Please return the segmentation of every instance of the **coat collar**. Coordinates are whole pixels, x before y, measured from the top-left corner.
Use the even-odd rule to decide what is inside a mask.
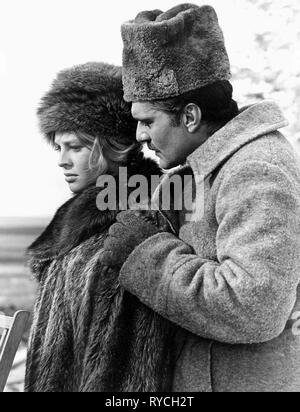
[[[194,152],[188,157],[187,162],[192,169],[195,176],[200,174],[204,180],[217,168],[241,148],[252,141],[262,136],[287,126],[288,124],[277,104],[271,101],[265,101],[248,107],[241,111],[239,115],[212,136]]]

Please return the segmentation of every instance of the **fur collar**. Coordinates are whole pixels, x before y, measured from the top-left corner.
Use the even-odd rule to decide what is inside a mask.
[[[35,262],[44,262],[64,256],[83,242],[93,236],[103,233],[115,221],[118,211],[108,211],[102,212],[98,210],[96,203],[96,198],[100,191],[99,187],[91,186],[81,193],[76,195],[59,208],[50,224],[37,240],[27,249],[27,256],[31,261],[31,265]],[[136,157],[129,162],[128,171],[128,177],[138,174],[143,175],[149,180],[149,190],[151,190],[151,175],[162,175],[162,172],[158,165],[152,160],[146,159],[141,152]]]

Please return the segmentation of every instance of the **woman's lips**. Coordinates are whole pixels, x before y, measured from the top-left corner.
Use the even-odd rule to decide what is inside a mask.
[[[79,176],[75,175],[65,175],[65,178],[66,182],[70,183],[74,182],[77,178]]]

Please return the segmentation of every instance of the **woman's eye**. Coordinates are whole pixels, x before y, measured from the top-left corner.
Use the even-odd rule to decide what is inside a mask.
[[[71,146],[71,149],[75,151],[80,151],[82,148],[82,146]]]
[[[149,122],[143,121],[145,122],[141,122],[141,124],[145,127],[150,127],[151,123]]]
[[[60,147],[56,145],[54,147],[55,152],[56,151],[60,151]]]

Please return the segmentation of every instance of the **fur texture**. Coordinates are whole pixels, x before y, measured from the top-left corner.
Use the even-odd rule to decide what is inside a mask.
[[[218,18],[214,9],[210,6],[199,7],[191,4],[182,4],[164,13],[157,10],[150,12],[143,12],[138,15],[135,20],[122,25],[122,35],[124,44],[123,61],[123,81],[126,101],[130,102],[139,101],[149,101],[177,96],[189,91],[197,89],[220,80],[229,80],[231,76],[229,59],[225,47],[223,34],[218,22]]]
[[[26,391],[31,392],[144,392],[169,391],[171,387],[173,370],[175,364],[173,348],[174,336],[177,328],[147,308],[120,286],[118,270],[113,267],[104,266],[101,261],[104,240],[107,236],[109,227],[114,223],[118,212],[98,212],[96,205],[96,199],[99,189],[92,187],[77,195],[60,208],[50,225],[37,241],[28,249],[30,268],[39,282],[39,291],[35,309],[28,353],[26,376]],[[144,160],[141,155],[138,159],[131,163],[129,175],[143,174],[150,179],[150,175],[161,173],[156,164],[149,160]]]
[[[42,99],[38,111],[38,116],[40,128],[42,132],[49,141],[51,134],[58,132],[66,132],[79,131],[87,133],[93,136],[100,136],[108,139],[113,136],[117,136],[125,142],[130,144],[135,141],[136,124],[131,115],[130,105],[125,102],[123,98],[122,75],[122,68],[102,63],[87,63],[87,64],[76,66],[59,73],[51,88]]]

